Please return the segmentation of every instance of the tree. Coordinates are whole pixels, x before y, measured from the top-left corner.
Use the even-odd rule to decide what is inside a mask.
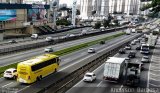
[[[152,0],[151,4],[144,5],[141,9],[140,7],[140,10],[143,11],[147,9],[151,9],[151,12],[154,14],[158,14],[160,11],[160,0]]]
[[[101,26],[101,22],[97,22],[97,24],[96,22],[94,28],[97,29],[99,29]]]
[[[108,20],[104,20],[103,23],[104,28],[105,27],[109,27],[110,21]]]
[[[71,25],[71,22],[65,19],[60,19],[56,21],[56,24],[59,25],[65,25],[66,26]]]
[[[80,10],[77,9],[76,11],[76,15],[80,15]]]
[[[115,26],[119,26],[119,21],[117,20],[112,21],[115,23]]]

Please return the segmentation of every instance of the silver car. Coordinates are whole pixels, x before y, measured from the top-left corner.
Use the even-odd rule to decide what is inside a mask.
[[[147,56],[143,56],[141,62],[149,62],[149,57]]]

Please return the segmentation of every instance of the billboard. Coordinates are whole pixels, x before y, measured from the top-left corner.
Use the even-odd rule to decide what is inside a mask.
[[[16,10],[0,10],[0,21],[15,21],[16,19]]]
[[[47,19],[47,13],[46,9],[28,9],[28,21],[42,21]]]

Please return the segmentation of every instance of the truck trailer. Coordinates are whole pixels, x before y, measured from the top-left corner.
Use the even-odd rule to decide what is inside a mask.
[[[111,57],[105,62],[104,70],[103,79],[107,81],[114,82],[119,82],[121,77],[123,76],[123,74],[125,66],[125,58]]]

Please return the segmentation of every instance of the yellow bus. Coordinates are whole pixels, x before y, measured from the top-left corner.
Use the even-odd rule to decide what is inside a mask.
[[[29,60],[27,60],[23,62],[18,63],[17,67],[17,71],[18,75],[17,80],[18,82],[25,83],[29,84],[34,82],[37,81],[41,80],[42,78],[54,72],[56,72],[59,67],[59,61],[60,61],[58,56],[51,54],[43,54],[45,55],[38,56],[33,58]]]

